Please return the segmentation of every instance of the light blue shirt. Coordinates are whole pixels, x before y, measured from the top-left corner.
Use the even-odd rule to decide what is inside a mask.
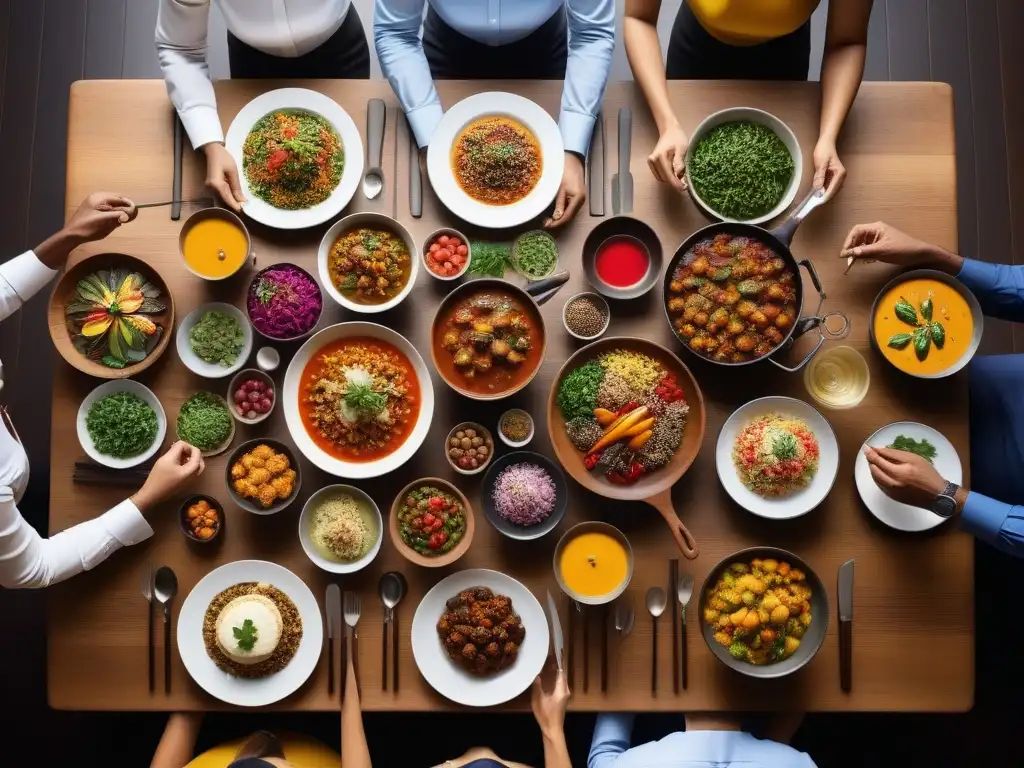
[[[587,764],[588,768],[726,768],[733,766],[750,768],[815,768],[815,764],[808,755],[783,744],[771,741],[758,739],[748,733],[740,731],[708,731],[676,732],[658,741],[630,748],[633,714],[600,714],[597,719]]]
[[[567,68],[558,123],[566,150],[586,156],[596,116],[600,108],[611,65],[615,35],[615,0],[430,0],[431,8],[454,30],[482,44],[497,46],[522,40],[566,6],[569,37]],[[443,113],[422,45],[420,32],[425,0],[375,0],[374,41],[382,70],[402,104],[419,146],[426,147]]]

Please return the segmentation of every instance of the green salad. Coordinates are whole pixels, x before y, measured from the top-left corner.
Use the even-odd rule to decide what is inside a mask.
[[[177,420],[177,432],[180,439],[203,451],[210,451],[220,446],[230,437],[233,425],[232,417],[223,398],[208,392],[198,392],[187,400],[180,409]]]
[[[235,363],[244,346],[244,334],[240,324],[234,317],[219,310],[213,309],[204,313],[189,333],[189,343],[192,350],[200,359],[207,363],[228,367]]]
[[[101,454],[121,459],[125,459],[141,455],[153,445],[158,433],[158,418],[153,408],[141,398],[132,392],[122,391],[103,396],[91,405],[86,416],[86,428],[95,448]]]

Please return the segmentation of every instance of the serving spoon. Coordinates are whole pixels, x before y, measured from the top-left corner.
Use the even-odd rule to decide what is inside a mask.
[[[169,566],[161,566],[156,572],[154,580],[154,594],[158,602],[162,605],[164,614],[164,656],[165,678],[165,694],[169,694],[171,687],[171,626],[170,605],[177,592],[178,586],[176,575]]]
[[[366,198],[372,200],[380,194],[383,188],[382,149],[386,112],[385,104],[383,100],[375,98],[368,101],[367,109],[367,161],[368,167],[364,175],[362,186],[363,193]]]
[[[647,608],[652,617],[653,626],[652,637],[652,695],[657,696],[657,656],[658,644],[657,639],[658,619],[664,611],[667,605],[667,596],[665,590],[660,587],[654,586],[647,591],[645,601]]]

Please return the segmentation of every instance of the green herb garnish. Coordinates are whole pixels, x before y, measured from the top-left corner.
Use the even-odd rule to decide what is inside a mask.
[[[279,288],[278,284],[262,278],[260,278],[256,286],[255,292],[257,298],[261,304],[268,305]]]
[[[384,393],[376,391],[372,385],[350,383],[345,393],[344,398],[346,405],[358,412],[374,416],[384,410],[387,401]]]
[[[945,344],[945,328],[939,321],[932,321],[934,307],[932,299],[928,298],[921,302],[920,309],[920,321],[918,316],[918,312],[911,303],[901,296],[899,300],[894,305],[894,311],[898,319],[907,324],[913,326],[915,330],[911,333],[898,333],[891,336],[886,345],[895,349],[903,349],[913,342],[914,351],[918,359],[922,361],[926,359],[932,343],[940,350]]]
[[[772,445],[772,454],[777,458],[784,461],[794,458],[797,452],[797,441],[795,436],[788,431],[784,431],[775,436]]]
[[[510,264],[510,249],[502,244],[479,241],[470,243],[470,263],[467,271],[477,275],[503,278],[505,270]]]
[[[897,349],[903,349],[910,343],[913,338],[913,334],[909,333],[899,333],[891,336],[888,341],[887,346]]]
[[[894,310],[897,317],[903,322],[913,326],[918,326],[918,321],[917,312],[913,306],[905,299],[902,296],[899,301],[894,306]]]
[[[244,336],[241,326],[234,317],[218,310],[210,310],[205,312],[189,333],[189,343],[192,350],[202,361],[227,367],[235,363],[244,345]]]
[[[180,409],[177,420],[177,432],[180,439],[203,451],[211,450],[221,445],[231,435],[232,417],[223,400],[210,392],[198,392],[187,400]]]
[[[930,327],[932,340],[936,347],[940,349],[944,346],[945,340],[945,330],[941,323],[937,322],[933,322]]]
[[[516,269],[525,277],[529,279],[540,279],[545,277],[553,271],[557,263],[558,251],[554,238],[545,232],[538,231],[524,234],[515,243],[514,257]]]
[[[233,635],[237,641],[237,647],[244,651],[252,651],[258,638],[258,631],[251,619],[245,619],[241,628],[237,627],[232,628]]]
[[[152,446],[158,431],[158,421],[154,409],[134,393],[121,390],[101,398],[90,407],[86,417],[86,427],[95,447],[101,454],[123,459],[140,455]]]
[[[928,440],[923,438],[919,440],[900,434],[895,439],[891,444],[886,447],[891,449],[905,451],[915,454],[925,459],[931,464],[937,455],[937,451],[934,445]]]
[[[598,389],[605,375],[604,369],[597,361],[591,361],[570,372],[565,378],[559,388],[556,402],[566,421],[574,418],[585,417],[593,418],[593,413],[596,403]]]
[[[931,321],[933,314],[933,301],[929,298],[921,302],[921,314],[925,321]]]

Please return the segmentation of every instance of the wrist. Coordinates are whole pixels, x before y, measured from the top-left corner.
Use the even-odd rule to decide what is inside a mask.
[[[67,226],[65,226],[38,245],[34,250],[37,257],[43,264],[52,269],[59,269],[63,267],[71,251],[88,240],[76,233]]]
[[[954,276],[960,272],[963,264],[963,257],[952,253],[934,244],[928,244],[925,252],[929,265],[935,268]]]
[[[139,509],[139,511],[145,515],[157,501],[148,490],[144,487],[128,499]]]
[[[677,130],[681,130],[681,126],[676,115],[670,110],[654,115],[656,125],[660,136],[665,134],[670,131]]]
[[[219,148],[223,148],[225,146],[223,142],[216,141],[205,144],[202,148],[205,155],[208,156]]]

